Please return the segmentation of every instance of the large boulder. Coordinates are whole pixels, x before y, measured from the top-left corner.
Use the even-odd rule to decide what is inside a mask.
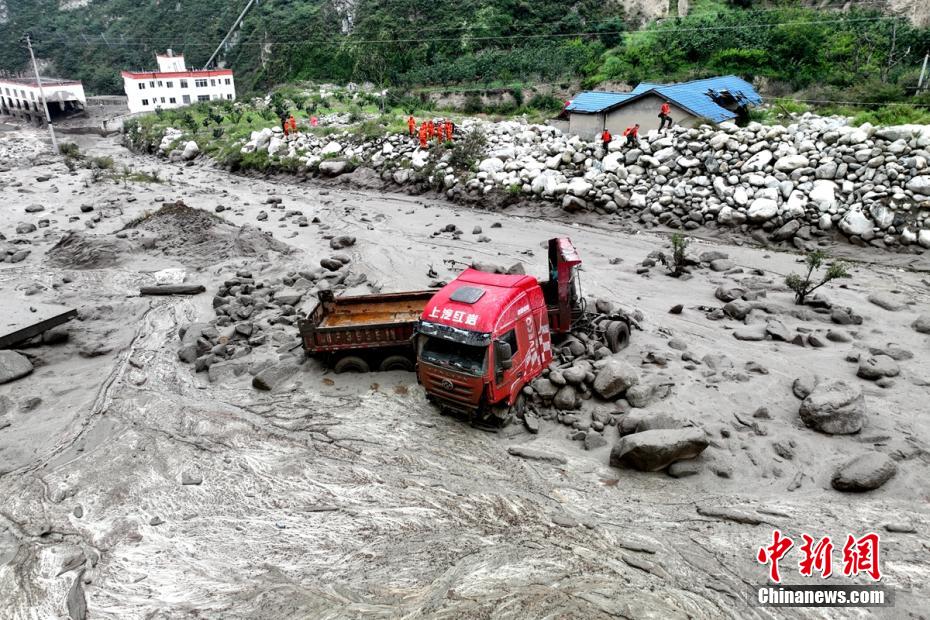
[[[554,408],[565,410],[572,410],[577,408],[580,404],[580,400],[576,389],[570,385],[565,385],[558,390],[552,401]]]
[[[350,168],[349,162],[344,160],[331,159],[322,161],[319,165],[319,171],[323,174],[330,177],[338,176],[348,171]]]
[[[870,236],[873,232],[873,224],[870,218],[858,209],[850,209],[843,218],[839,221],[839,228],[845,235],[865,237]]]
[[[8,350],[0,350],[0,385],[23,377],[29,374],[33,371],[33,365],[26,357],[14,351]]]
[[[660,471],[676,461],[694,458],[701,454],[709,443],[705,432],[698,428],[650,430],[623,436],[614,446],[610,455],[610,465],[617,467],[626,466],[642,471]]]
[[[501,172],[504,168],[504,162],[500,159],[496,157],[492,157],[481,161],[478,167],[480,171],[490,173]]]
[[[925,176],[917,176],[913,178],[906,184],[906,188],[916,194],[930,196],[930,176],[923,175]]]
[[[897,473],[897,465],[889,456],[875,451],[869,451],[846,462],[839,467],[833,476],[831,482],[834,489],[841,491],[862,492],[877,489]]]
[[[746,218],[745,214],[729,206],[725,206],[717,213],[717,220],[720,225],[736,226],[745,222]]]
[[[808,166],[809,162],[808,158],[803,155],[786,155],[777,160],[774,165],[775,170],[788,173],[800,168],[804,168]]]
[[[182,153],[182,159],[186,161],[194,160],[200,152],[200,149],[195,141],[188,141],[185,145],[184,149]]]
[[[860,388],[839,380],[831,380],[819,383],[802,402],[799,411],[802,421],[810,428],[829,434],[849,434],[858,432],[864,424],[866,415],[865,401]]]
[[[620,396],[629,388],[639,382],[639,377],[635,368],[627,362],[617,359],[610,359],[598,370],[592,387],[595,393],[607,400],[611,400]]]
[[[775,216],[778,212],[778,206],[776,201],[769,198],[756,198],[750,205],[747,211],[747,215],[751,222],[763,222],[768,220]]]
[[[256,389],[268,391],[273,389],[283,383],[297,372],[298,366],[293,362],[283,361],[272,365],[262,370],[253,377],[252,384]]]

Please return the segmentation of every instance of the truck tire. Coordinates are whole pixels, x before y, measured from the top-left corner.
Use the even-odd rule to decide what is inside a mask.
[[[364,373],[370,372],[370,366],[365,360],[357,356],[350,356],[341,357],[335,364],[333,368],[335,372],[339,374],[347,372]]]
[[[606,336],[607,344],[612,353],[616,353],[624,349],[628,346],[630,338],[630,330],[628,324],[622,321],[613,321],[608,326],[606,330]]]
[[[383,372],[400,370],[403,371],[412,371],[414,368],[413,362],[407,357],[402,355],[391,355],[384,359],[379,366],[379,370]]]

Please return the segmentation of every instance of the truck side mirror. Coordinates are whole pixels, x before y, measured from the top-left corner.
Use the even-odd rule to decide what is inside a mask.
[[[513,362],[512,357],[513,353],[510,344],[506,342],[498,340],[496,343],[496,352],[495,350],[496,357],[501,367],[506,370],[512,368]]]

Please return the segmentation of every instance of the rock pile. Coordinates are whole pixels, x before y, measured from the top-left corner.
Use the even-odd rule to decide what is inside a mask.
[[[367,280],[365,274],[351,274],[348,267],[352,259],[346,254],[335,254],[321,260],[319,268],[290,273],[282,278],[266,281],[256,280],[250,271],[239,271],[218,286],[212,303],[216,317],[208,323],[194,323],[179,331],[181,343],[177,353],[180,360],[194,365],[196,372],[208,371],[211,382],[219,380],[231,374],[236,377],[247,371],[257,375],[266,369],[267,364],[252,365],[249,357],[254,349],[267,345],[277,346],[284,352],[297,345],[297,325],[303,303],[309,308],[322,291],[337,290],[361,284]]]
[[[475,162],[477,172],[454,170],[449,149],[420,150],[415,141],[400,135],[368,141],[346,133],[325,139],[306,134],[285,137],[275,128],[255,132],[242,147],[243,152],[267,151],[272,158],[294,158],[310,170],[327,161],[326,175],[342,174],[361,164],[374,168],[385,182],[404,184],[425,182],[443,189],[451,199],[464,194],[479,196],[498,190],[555,202],[567,210],[627,215],[648,226],[657,225],[688,229],[709,225],[761,230],[771,241],[789,241],[802,249],[816,246],[816,238],[838,230],[853,242],[881,247],[930,246],[930,126],[850,127],[844,121],[805,114],[789,126],[765,126],[757,123],[741,128],[727,122],[717,127],[676,128],[665,134],[650,132],[636,148],[627,149],[617,140],[605,151],[597,144],[564,134],[552,127],[513,121],[493,123],[466,119],[461,126],[464,132],[479,130],[489,137],[485,157]]]

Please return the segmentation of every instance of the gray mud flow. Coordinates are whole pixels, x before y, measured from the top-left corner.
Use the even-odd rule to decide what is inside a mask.
[[[824,287],[829,300],[863,318],[862,325],[837,325],[827,315],[798,313],[781,281],[801,267],[797,253],[714,238],[692,240],[691,252],[723,251],[732,263],[725,272],[697,267],[689,280],[670,279],[659,266],[641,270],[646,255],[669,246],[665,233],[620,232],[594,220],[565,221],[531,210],[498,213],[466,209],[428,198],[294,182],[245,179],[205,165],[180,166],[129,153],[112,141],[81,137],[81,149],[137,171],[158,172],[159,182],[93,178],[46,154],[0,170],[0,234],[30,251],[24,261],[0,264],[0,295],[78,308],[66,343],[22,348],[35,370],[0,389],[0,618],[69,618],[116,618],[752,618],[863,617],[862,610],[757,608],[749,600],[768,572],[755,556],[777,528],[799,541],[802,533],[834,538],[837,571],[846,534],[881,533],[883,584],[896,589],[896,606],[876,613],[880,617],[924,617],[930,607],[928,550],[930,337],[910,327],[930,306],[926,256],[905,265],[872,249],[831,248],[854,259],[853,278]],[[267,281],[313,267],[332,252],[328,238],[345,234],[358,238],[348,252],[353,272],[368,275],[352,292],[416,290],[457,274],[443,259],[525,265],[528,273],[545,276],[545,240],[568,234],[582,255],[584,292],[644,315],[623,358],[648,382],[668,382],[672,393],[645,408],[705,429],[711,444],[685,478],[609,466],[617,428],[607,427],[608,445],[587,451],[568,426],[545,420],[537,436],[516,425],[493,435],[434,410],[411,372],[335,375],[312,359],[270,393],[254,390],[249,373],[211,377],[178,360],[179,328],[214,317],[210,301],[218,284],[242,268]],[[804,425],[792,387],[796,378],[842,380],[861,388],[867,409],[863,430],[847,435],[820,434]],[[898,468],[888,483],[868,493],[842,493],[830,486],[837,467],[870,450],[890,456]],[[746,285],[751,278],[766,295],[767,305],[744,322],[707,316],[723,305],[715,290]],[[821,347],[734,337],[770,327],[773,320],[794,334],[844,333]],[[178,228],[149,218],[163,205],[177,201],[221,218]],[[138,297],[139,286],[183,281],[205,284],[209,293],[189,298]],[[894,353],[899,373],[882,384],[856,376],[861,359]],[[816,583],[800,577],[794,551],[781,564],[787,583]],[[532,446],[549,460],[524,459],[507,452],[514,445]],[[290,358],[286,347],[267,344],[261,356]],[[460,238],[433,234],[449,223],[466,232]],[[33,232],[17,234],[18,223],[46,221]],[[301,227],[289,209],[320,221]],[[6,132],[2,139],[30,140],[26,132]],[[270,209],[269,197],[281,198],[283,209]]]

